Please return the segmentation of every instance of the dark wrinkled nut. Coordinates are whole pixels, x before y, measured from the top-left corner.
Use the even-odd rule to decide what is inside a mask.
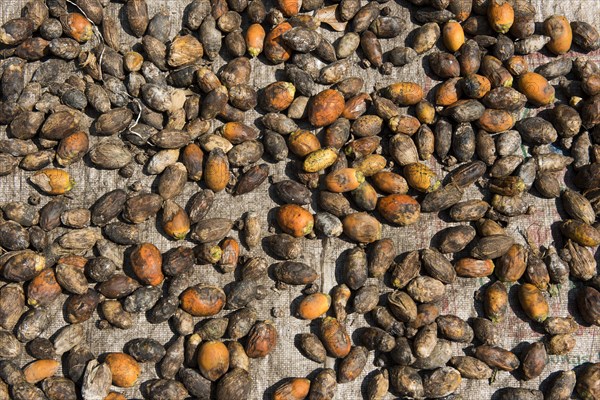
[[[241,399],[248,398],[251,387],[251,378],[248,372],[239,368],[234,368],[223,376],[217,384],[216,391],[216,397],[218,400],[233,399]]]
[[[570,353],[576,345],[576,341],[575,337],[570,334],[559,334],[551,337],[546,344],[546,347],[549,354],[556,355],[562,355]]]
[[[412,321],[416,319],[417,313],[417,307],[414,301],[407,293],[400,291],[396,291],[388,295],[388,307],[394,316],[399,320],[403,322],[408,322]]]
[[[163,379],[155,379],[147,382],[148,384],[147,389],[148,393],[152,393],[152,398],[159,399],[165,399],[167,398],[177,400],[182,400],[188,397],[188,392],[185,387],[181,382],[175,380]]]
[[[486,363],[490,367],[508,371],[512,371],[519,367],[520,362],[516,356],[510,351],[498,347],[486,345],[482,345],[475,348],[475,357]]]
[[[390,369],[390,386],[398,393],[403,396],[416,397],[420,397],[424,396],[424,391],[422,379],[416,369],[406,366],[395,366]]]
[[[310,198],[311,193],[305,186],[298,183],[294,181],[288,180],[284,180],[275,184],[275,189],[278,196],[286,203],[296,204],[303,205],[309,204],[311,200]]]
[[[533,389],[517,388],[505,388],[498,391],[499,393],[498,399],[505,400],[513,399],[524,400],[540,400],[544,399],[544,395],[541,391]]]
[[[102,295],[108,298],[112,298],[114,299],[124,297],[130,294],[136,290],[140,285],[137,281],[133,279],[122,274],[116,274],[111,277],[100,285],[98,289]]]
[[[264,291],[265,287],[252,280],[244,280],[235,282],[231,287],[227,299],[226,309],[236,309],[244,307],[250,303],[263,297],[264,297]]]
[[[210,318],[203,323],[195,332],[197,334],[204,340],[216,340],[221,338],[224,336],[228,326],[228,318]]]
[[[82,357],[75,360],[77,367],[82,369],[79,375],[83,374],[82,396],[86,397],[103,396],[107,395],[110,389],[112,378],[112,374],[108,364],[104,363],[100,364],[87,349],[81,349],[80,357]],[[79,363],[83,364],[81,367]]]
[[[100,297],[98,293],[92,289],[88,289],[86,293],[79,295],[72,295],[67,299],[65,307],[66,307],[66,319],[71,323],[79,323],[88,320],[92,315],[95,309],[100,302]]]
[[[207,400],[210,392],[211,381],[205,378],[198,372],[190,368],[181,368],[178,373],[178,377],[183,383],[189,394],[194,396],[202,400]]]
[[[471,342],[474,336],[473,330],[472,329],[467,322],[454,315],[445,315],[437,317],[436,321],[440,334],[450,340],[460,342]]]
[[[355,380],[361,373],[367,362],[368,350],[365,348],[360,346],[356,346],[351,349],[349,353],[340,363],[338,369],[338,383],[346,383]]]
[[[443,367],[435,370],[423,380],[423,384],[425,393],[428,397],[441,397],[450,395],[456,391],[461,382],[461,376],[459,371],[451,367]]]
[[[0,331],[0,337],[1,341],[0,350],[0,357],[3,359],[13,359],[17,357],[21,354],[22,350],[22,346],[20,342],[10,333],[5,331]]]
[[[494,323],[487,319],[483,318],[475,318],[472,322],[474,333],[476,338],[483,343],[489,345],[497,345],[500,339],[499,335],[500,335]]]
[[[576,376],[574,371],[559,371],[557,375],[551,384],[548,388],[546,393],[546,397],[551,400],[557,400],[566,399],[570,398],[576,384]]]
[[[429,357],[437,344],[438,339],[437,334],[437,323],[432,323],[422,327],[415,335],[413,341],[413,347],[415,356],[422,358]]]
[[[462,250],[475,238],[476,232],[473,227],[465,225],[459,225],[461,226],[447,228],[440,233],[440,240],[438,244],[438,248],[441,253],[455,253]]]
[[[326,352],[325,348],[322,343],[317,336],[311,333],[307,333],[299,335],[299,346],[304,355],[311,360],[319,363],[323,363],[326,358]]]
[[[181,336],[176,340],[169,346],[167,347],[166,352],[159,365],[159,369],[161,377],[168,379],[174,379],[184,360],[184,337]]]
[[[151,193],[143,193],[129,198],[126,202],[123,211],[123,217],[127,220],[133,223],[140,223],[156,215],[162,206],[163,200],[159,195]]]
[[[577,297],[577,302],[578,308],[584,319],[587,323],[595,325],[600,325],[600,292],[592,287],[586,287],[581,289]]]
[[[161,323],[167,321],[176,311],[179,304],[178,298],[174,296],[168,296],[166,297],[161,297],[159,300],[149,312],[148,317],[148,321],[155,324]]]
[[[443,283],[437,279],[426,276],[419,276],[411,281],[406,288],[408,294],[416,301],[424,303],[429,303],[437,301],[443,297],[445,292],[445,288]]]
[[[386,271],[390,268],[396,255],[393,240],[386,238],[375,242],[370,247],[368,257],[368,267],[369,275],[373,277],[379,277],[384,275]]]
[[[479,240],[475,247],[471,251],[471,255],[476,258],[483,259],[493,259],[501,256],[508,252],[514,241],[512,237],[504,235],[495,235],[491,236],[488,236]]]
[[[88,278],[89,278],[96,282],[103,282],[109,279],[116,271],[116,265],[108,258],[100,256],[92,259],[87,262],[85,272]]]
[[[336,376],[336,372],[329,368],[324,368],[315,376],[311,382],[310,387],[309,398],[317,400],[322,400],[331,399],[334,397],[337,385]]]
[[[360,335],[360,341],[367,349],[372,350],[376,350],[384,352],[388,352],[392,350],[395,345],[395,341],[394,337],[390,334],[381,329],[373,327],[370,327],[363,330]]]
[[[447,284],[454,282],[456,278],[456,272],[449,261],[438,251],[434,249],[424,249],[421,254],[421,259],[424,269],[430,276]]]
[[[449,208],[459,202],[463,194],[463,190],[458,186],[454,184],[451,184],[444,186],[437,190],[427,194],[421,203],[421,211],[426,212],[438,212]]]
[[[410,281],[418,275],[421,266],[419,252],[414,250],[406,255],[401,263],[395,265],[392,269],[392,285],[397,288],[402,288],[406,286]]]
[[[284,233],[271,236],[264,239],[265,246],[274,256],[280,259],[290,260],[298,258],[302,250],[302,243],[300,238],[296,238],[290,235]]]
[[[84,339],[84,327],[79,324],[75,324],[71,325],[68,325],[60,329],[56,335],[53,339],[53,347],[56,354],[60,356],[69,351],[75,347],[81,344]]]
[[[547,358],[546,349],[543,343],[538,342],[530,345],[522,356],[522,365],[521,365],[523,373],[526,379],[532,379],[540,375],[545,367],[547,362]]]
[[[75,383],[67,378],[61,377],[49,377],[42,381],[42,388],[45,394],[48,398],[53,400],[57,399],[61,399],[76,398],[76,392]]]
[[[50,322],[51,317],[49,311],[45,308],[40,307],[40,308],[33,309],[26,312],[16,327],[17,330],[16,335],[17,339],[22,342],[27,342],[33,340],[46,330]]]
[[[390,353],[390,355],[393,361],[402,366],[406,366],[410,365],[415,362],[416,358],[413,354],[410,343],[406,337],[400,337],[396,340],[396,344],[394,348]]]
[[[468,356],[456,356],[451,358],[450,362],[454,368],[455,368],[460,372],[461,376],[467,379],[489,379],[492,375],[492,369],[488,365],[481,361],[476,358]]]
[[[60,263],[55,268],[56,279],[63,289],[70,293],[79,294],[84,294],[88,289],[88,283],[83,270],[79,267],[74,265],[64,264]]]
[[[34,358],[39,360],[43,360],[52,359],[56,358],[56,353],[54,350],[54,346],[50,340],[45,338],[37,337],[27,344],[27,353]]]
[[[161,292],[158,288],[154,287],[142,287],[137,289],[132,293],[126,297],[124,302],[123,307],[125,311],[133,313],[144,312],[150,310],[157,302],[161,296]]]
[[[156,363],[162,359],[166,352],[164,347],[160,343],[153,339],[147,338],[143,338],[141,339],[134,339],[126,344],[127,352],[139,362],[151,362]]]

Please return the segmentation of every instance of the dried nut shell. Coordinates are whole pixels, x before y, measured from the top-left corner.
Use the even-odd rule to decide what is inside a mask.
[[[600,243],[600,233],[593,227],[579,220],[566,220],[561,225],[561,232],[568,238],[583,246],[595,247]]]
[[[229,368],[229,352],[226,345],[219,341],[209,341],[204,343],[199,347],[197,356],[199,369],[203,376],[212,381],[215,381],[225,374]]]
[[[205,317],[214,315],[221,311],[221,310],[225,304],[226,297],[224,292],[220,288],[213,286],[195,286],[187,289],[180,295],[181,308],[185,311],[194,316],[201,316]]]
[[[377,203],[377,211],[388,221],[403,226],[414,224],[419,220],[420,214],[420,205],[415,199],[407,195],[401,194],[392,194],[384,197],[381,197]]]
[[[443,52],[435,52],[428,58],[429,64],[433,72],[438,76],[445,79],[456,77],[460,76],[460,66],[457,59],[451,54]]]
[[[366,364],[368,355],[368,350],[364,347],[360,346],[356,346],[351,349],[349,353],[340,363],[338,370],[338,383],[346,383],[355,380],[362,372]]]
[[[519,287],[519,300],[522,308],[528,316],[538,322],[543,322],[548,316],[549,309],[548,304],[541,291],[536,286],[526,283]]]
[[[34,174],[30,179],[31,182],[44,192],[51,195],[58,195],[67,193],[73,188],[75,181],[70,176],[67,171],[58,169],[49,168],[40,171]]]
[[[54,375],[57,371],[60,365],[59,361],[53,360],[37,360],[27,365],[24,369],[25,380],[29,383],[34,384],[39,382]]]
[[[299,343],[299,347],[305,356],[313,361],[320,363],[324,362],[326,359],[326,350],[324,346],[320,340],[315,334],[309,333],[305,333],[300,335]]]
[[[513,371],[519,367],[520,363],[517,357],[511,352],[498,347],[486,345],[476,347],[474,355],[489,366],[493,368],[496,368],[507,371]]]
[[[441,253],[455,253],[464,249],[475,237],[476,233],[475,229],[470,226],[464,225],[459,225],[459,226],[447,228],[440,232],[440,240],[437,246]],[[458,273],[458,265],[456,268]]]
[[[406,166],[412,164],[417,164],[419,160],[419,156],[418,151],[414,142],[409,135],[402,134],[396,134],[391,139],[388,145],[388,150],[393,160],[400,166]]]
[[[164,276],[162,272],[162,256],[159,250],[153,245],[149,243],[142,243],[133,250],[130,256],[130,261],[133,271],[137,277],[142,283],[153,286],[158,286],[164,280]]]
[[[308,117],[311,124],[316,127],[326,126],[332,124],[342,113],[344,109],[345,103],[343,95],[335,89],[327,89],[312,97],[309,103],[308,110]]]
[[[168,65],[171,67],[176,68],[195,63],[202,58],[203,52],[203,46],[193,35],[182,35],[174,38],[169,47],[169,54],[167,60]]]
[[[136,37],[142,37],[146,31],[149,24],[149,17],[148,13],[147,4],[145,0],[128,0],[125,8],[125,12],[129,26],[132,31]]]
[[[392,285],[396,288],[402,288],[406,286],[411,280],[417,276],[421,266],[419,259],[419,251],[414,251],[407,254],[404,258],[402,262],[395,265],[392,269]]]
[[[403,170],[403,174],[409,186],[421,192],[430,192],[435,190],[441,185],[435,173],[428,167],[424,164],[420,163],[414,163],[405,166]]]
[[[398,82],[390,85],[385,88],[382,93],[385,97],[391,100],[396,104],[400,106],[405,106],[414,105],[420,102],[424,97],[423,88],[419,84],[411,82]]]
[[[569,21],[564,16],[556,15],[552,15],[545,20],[543,26],[545,35],[550,37],[550,41],[545,46],[553,53],[559,55],[567,53],[571,47],[573,36]]]
[[[467,343],[472,341],[474,336],[473,330],[467,322],[454,315],[442,315],[437,318],[436,321],[440,334],[447,339],[457,342],[465,342]]]
[[[501,33],[507,33],[513,24],[515,17],[515,13],[513,7],[508,1],[502,0],[491,0],[488,7],[487,14],[490,25],[494,31]]]
[[[285,233],[267,237],[265,240],[266,247],[271,254],[280,259],[287,259],[285,260],[295,259],[299,257],[302,251],[302,243],[299,239]]]
[[[555,90],[553,86],[549,84],[546,78],[534,72],[527,72],[519,77],[518,86],[519,91],[524,94],[531,103],[537,106],[549,105],[553,103],[555,99]]]
[[[459,371],[451,367],[442,367],[435,370],[429,375],[425,377],[423,384],[426,396],[431,397],[438,397],[450,395],[456,391],[460,385],[462,379]]]
[[[418,370],[408,366],[393,366],[390,370],[390,384],[394,391],[402,396],[415,397],[424,397],[424,391],[422,379],[418,373]]]
[[[293,28],[286,20],[276,26],[267,33],[264,43],[264,52],[265,56],[271,63],[276,64],[282,63],[288,60],[291,56],[292,50],[284,43],[282,35]]]
[[[112,374],[112,381],[113,385],[121,387],[131,387],[135,385],[141,371],[140,367],[133,357],[123,353],[110,353],[105,357],[105,362],[108,366]]]
[[[412,47],[417,54],[422,54],[426,52],[433,47],[441,35],[440,28],[438,24],[433,22],[430,22],[425,24],[417,30]]]
[[[330,355],[337,358],[342,358],[347,356],[351,349],[351,343],[350,338],[345,328],[337,319],[331,317],[327,317],[321,321],[320,334],[321,340]]]
[[[370,243],[380,239],[381,237],[381,224],[373,217],[364,212],[347,215],[343,220],[344,234],[351,239],[360,243]]]
[[[314,293],[302,299],[298,307],[297,313],[300,318],[305,319],[311,320],[315,319],[324,314],[328,310],[331,303],[331,299],[329,295],[321,293]]]
[[[476,358],[468,356],[454,356],[450,361],[453,367],[457,369],[460,373],[463,378],[470,379],[489,379],[491,376],[493,371],[487,364],[481,361]]]
[[[307,379],[303,378],[290,378],[282,384],[278,386],[273,395],[273,400],[296,400],[305,399],[308,394],[311,385],[311,381]]]
[[[216,399],[232,399],[237,398],[241,399],[249,397],[252,384],[252,378],[248,372],[239,368],[234,368],[226,374],[217,382],[216,395]],[[205,395],[205,392],[201,393]]]
[[[600,35],[596,29],[591,25],[586,22],[582,21],[574,21],[570,23],[574,42],[585,51],[592,51],[600,48]]]
[[[505,235],[492,235],[480,239],[475,247],[471,251],[472,256],[479,259],[492,259],[500,257],[509,251],[514,242],[512,237]]]
[[[569,395],[570,397],[576,385],[576,379],[575,372],[571,370],[567,371],[559,371],[556,377],[548,388],[547,393],[548,399],[557,400],[564,399],[568,399]]]
[[[588,364],[582,372],[577,378],[577,383],[575,389],[578,394],[583,398],[588,398],[592,399],[597,396],[600,390],[598,383],[599,382],[598,377],[600,374],[600,365],[597,363],[593,364]]]
[[[577,297],[577,301],[578,309],[582,316],[584,320],[588,323],[593,325],[600,326],[600,292],[592,287],[583,287],[579,292]]]
[[[248,338],[246,346],[246,352],[249,358],[264,358],[276,347],[278,335],[276,329],[270,321],[260,321],[255,323],[248,334]]]
[[[442,32],[443,39],[445,47],[451,52],[455,52],[459,50],[462,45],[465,41],[465,37],[463,29],[461,25],[456,21],[448,21],[444,26]]]
[[[276,280],[291,285],[307,285],[315,281],[318,277],[318,273],[311,267],[303,263],[287,261],[275,265],[273,269],[273,273]]]

